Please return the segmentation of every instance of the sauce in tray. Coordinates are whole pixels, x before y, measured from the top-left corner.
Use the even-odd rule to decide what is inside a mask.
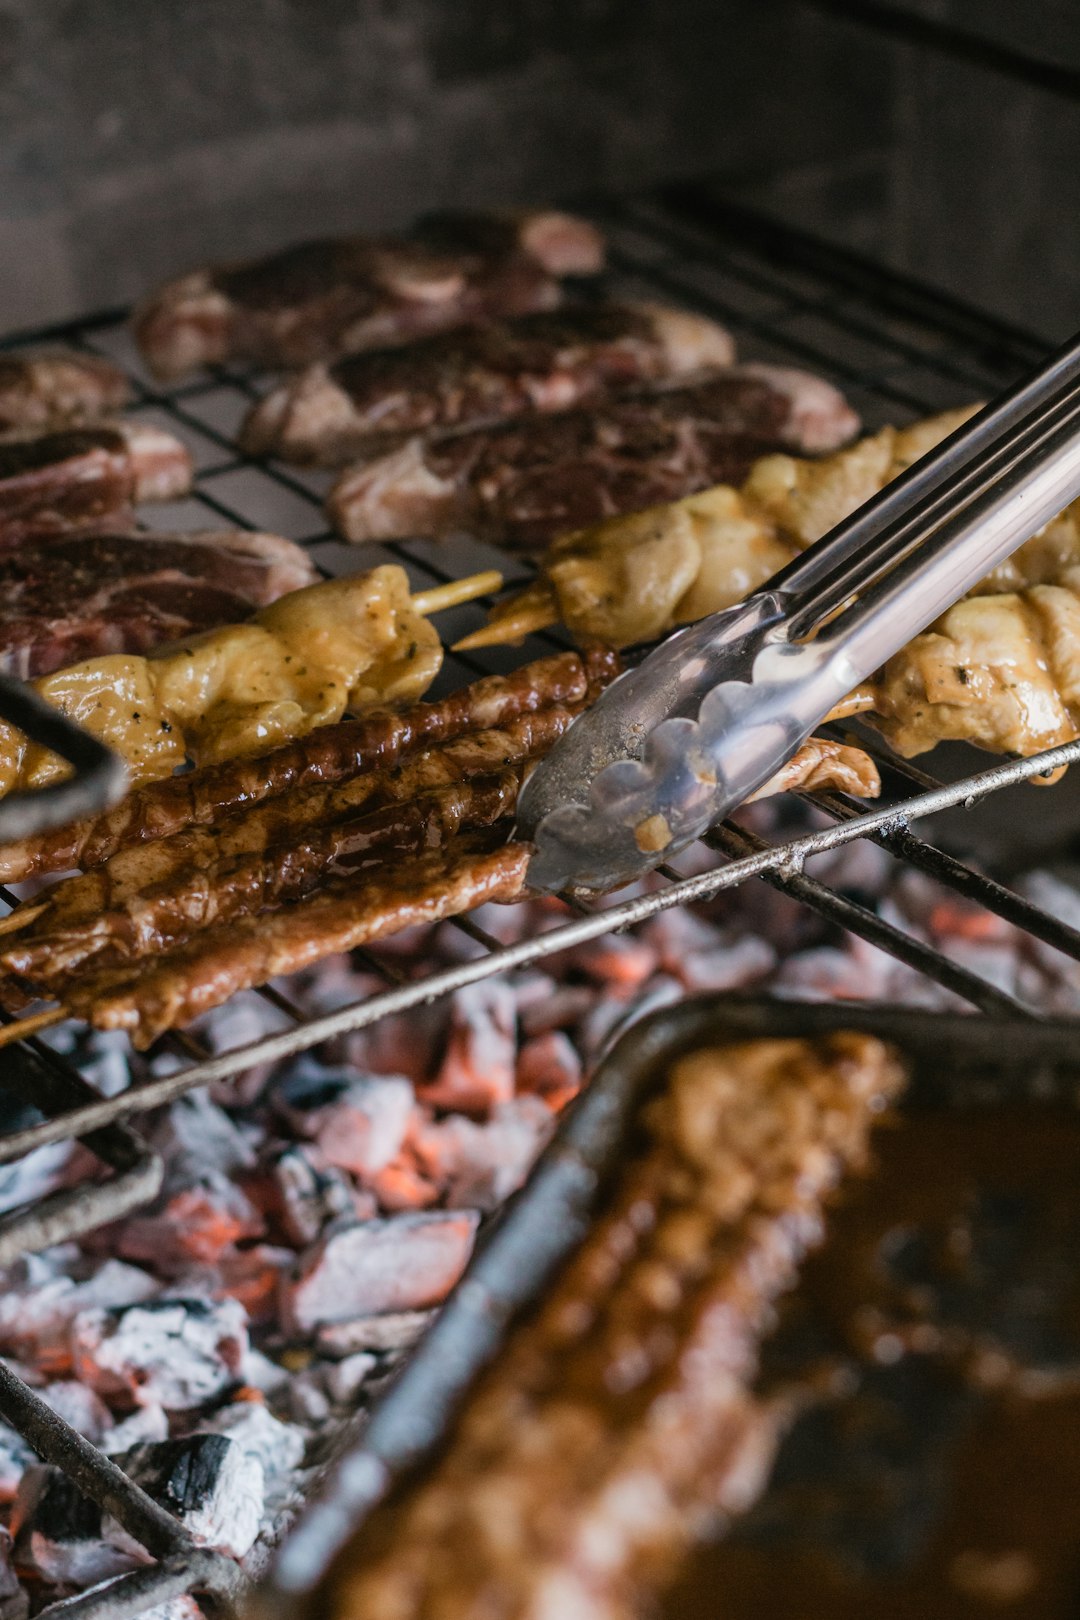
[[[758,1392],[791,1411],[769,1486],[755,1506],[691,1564],[663,1608],[670,1620],[817,1620],[977,1620],[1055,1620],[1080,1614],[1080,1117],[1063,1109],[1000,1107],[964,1112],[916,1112],[877,1132],[874,1170],[864,1181],[849,1181],[822,1250],[808,1259],[763,1350]]]

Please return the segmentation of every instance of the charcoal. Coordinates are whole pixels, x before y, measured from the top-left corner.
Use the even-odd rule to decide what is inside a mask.
[[[519,1049],[516,1070],[516,1085],[519,1092],[535,1094],[550,1108],[557,1111],[578,1092],[582,1083],[583,1069],[581,1058],[574,1044],[562,1029],[552,1028],[525,1040]]]
[[[103,1511],[86,1497],[59,1468],[37,1463],[26,1471],[14,1503],[12,1521],[16,1561],[52,1583],[82,1587],[89,1586],[149,1561],[147,1553],[132,1541],[122,1546],[113,1543]]]
[[[211,1168],[196,1181],[159,1200],[146,1211],[124,1221],[115,1234],[115,1250],[126,1259],[143,1262],[164,1277],[178,1277],[194,1262],[215,1263],[225,1251],[239,1242],[262,1236],[265,1230],[264,1218],[241,1187],[221,1172]]]
[[[137,1484],[178,1518],[195,1543],[238,1558],[248,1551],[258,1533],[264,1498],[264,1474],[258,1459],[225,1435],[197,1433],[184,1438],[145,1443],[115,1459]],[[106,1525],[106,1532],[123,1545],[128,1541],[120,1526]]]
[[[250,1143],[225,1111],[210,1100],[205,1091],[197,1090],[177,1099],[156,1120],[149,1134],[151,1145],[163,1156],[166,1166],[165,1193],[199,1184],[213,1170],[223,1177],[254,1167],[255,1155]]]
[[[182,1594],[144,1611],[138,1620],[206,1620],[204,1612],[194,1597],[189,1594]]]
[[[493,979],[472,984],[454,993],[450,1001],[450,1026],[444,1056],[434,1077],[422,1090],[423,1100],[432,1106],[484,1115],[493,1107],[513,1097],[516,1054],[516,1004],[514,992],[506,981]]]
[[[361,1177],[374,1174],[395,1158],[405,1139],[412,1117],[415,1096],[411,1082],[403,1075],[358,1075],[351,1069],[331,1069],[305,1061],[296,1065],[274,1092],[274,1108],[296,1133],[315,1142],[325,1162]]]
[[[13,1502],[26,1470],[38,1462],[37,1455],[18,1433],[5,1424],[0,1423],[0,1503]]]
[[[275,1213],[286,1237],[298,1247],[305,1247],[316,1240],[333,1220],[353,1216],[353,1198],[349,1184],[339,1170],[319,1166],[310,1148],[303,1144],[290,1144],[275,1152],[268,1164]]]
[[[99,1446],[113,1425],[113,1420],[108,1408],[98,1395],[85,1385],[74,1380],[63,1380],[49,1384],[40,1391],[41,1398],[58,1415],[80,1434]]]
[[[0,1620],[26,1620],[29,1606],[28,1595],[18,1580],[14,1566],[12,1537],[6,1529],[0,1528]]]
[[[489,1120],[481,1125],[458,1114],[426,1126],[417,1133],[415,1150],[422,1166],[444,1191],[450,1207],[492,1211],[522,1183],[537,1155],[554,1128],[554,1116],[540,1098],[525,1095],[497,1107]]]
[[[248,1346],[246,1316],[241,1305],[230,1299],[215,1303],[202,1299],[163,1298],[122,1309],[83,1311],[72,1326],[72,1347],[77,1375],[108,1400],[129,1406],[159,1404],[169,1411],[186,1411],[202,1406],[224,1392],[236,1379]]]
[[[338,1362],[332,1363],[325,1368],[323,1375],[324,1387],[331,1400],[340,1405],[351,1405],[378,1366],[377,1358],[370,1351],[357,1351]]]
[[[146,1272],[118,1261],[105,1261],[88,1280],[78,1282],[53,1270],[47,1256],[22,1259],[5,1274],[0,1292],[0,1349],[32,1362],[44,1373],[62,1374],[71,1368],[70,1326],[77,1316],[88,1309],[117,1307],[148,1300],[161,1286]]]
[[[399,1352],[415,1344],[436,1314],[430,1309],[387,1313],[319,1326],[315,1341],[318,1352],[332,1358],[346,1358],[358,1352]]]
[[[169,1420],[161,1405],[148,1404],[137,1408],[105,1434],[100,1443],[102,1450],[109,1454],[124,1452],[144,1442],[163,1440],[169,1436]]]
[[[301,1465],[308,1439],[302,1428],[276,1419],[260,1401],[240,1401],[221,1408],[199,1421],[198,1432],[223,1435],[232,1440],[248,1455],[254,1457],[261,1465],[265,1479],[268,1484]]]
[[[405,1213],[336,1230],[301,1256],[294,1276],[286,1280],[282,1296],[282,1318],[286,1330],[304,1336],[325,1323],[347,1321],[361,1316],[421,1308],[440,1302],[458,1279],[471,1253],[479,1217],[472,1211]]]

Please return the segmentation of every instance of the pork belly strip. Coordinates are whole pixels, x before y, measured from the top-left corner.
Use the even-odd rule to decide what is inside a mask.
[[[430,445],[415,437],[388,454],[363,461],[343,473],[327,497],[332,524],[349,540],[366,541],[421,535],[435,537],[463,529],[519,546],[541,546],[557,535],[621,514],[677,499],[717,483],[740,483],[756,459],[780,448],[811,455],[836,449],[858,430],[858,419],[837,390],[816,376],[786,368],[751,365],[731,368],[708,381],[579,411],[461,433]]]
[[[234,530],[184,533],[106,532],[28,539],[15,550],[0,555],[0,671],[25,679],[48,673],[90,657],[119,652],[142,653],[192,633],[239,621],[286,593],[315,582],[319,576],[305,553],[290,541],[274,535]]]
[[[21,985],[40,992],[75,973],[117,967],[178,947],[200,931],[306,897],[321,884],[375,868],[375,863],[415,858],[444,847],[463,830],[487,827],[514,812],[521,774],[520,766],[400,799],[342,821],[297,831],[292,842],[271,844],[194,871],[175,872],[166,880],[118,901],[102,913],[33,934],[1,957],[6,969]]]
[[[49,430],[91,421],[116,412],[130,401],[130,383],[122,370],[104,358],[64,349],[30,349],[0,354],[0,430]]]
[[[24,976],[43,979],[65,974],[94,952],[154,931],[160,914],[162,930],[180,915],[198,917],[208,909],[202,896],[208,885],[231,884],[239,864],[256,858],[285,862],[321,828],[351,827],[376,810],[405,805],[434,791],[459,789],[472,780],[542,757],[565,732],[580,707],[553,706],[519,717],[498,728],[472,733],[411,754],[395,767],[355,775],[337,783],[313,785],[223,817],[208,827],[191,827],[165,839],[121,849],[102,865],[65,881],[29,904],[39,914],[31,932],[14,937],[1,959]]]
[[[591,405],[630,388],[729,365],[734,360],[734,342],[724,329],[704,316],[644,303],[620,305],[583,305],[436,336],[406,348],[354,354],[331,365],[317,365],[279,383],[249,414],[239,434],[242,448],[252,455],[272,454],[304,465],[341,466],[357,455],[379,452],[392,436],[445,433],[449,429]]]
[[[298,366],[364,349],[393,346],[471,322],[553,308],[560,299],[559,276],[596,273],[603,263],[603,239],[588,222],[554,211],[533,211],[514,216],[450,213],[429,216],[403,235],[374,237],[356,235],[303,242],[262,258],[205,268],[167,283],[135,310],[134,334],[151,368],[162,378],[176,378],[201,365],[239,359],[271,367]]]
[[[144,785],[101,816],[22,842],[0,847],[0,881],[15,882],[31,876],[99,865],[125,847],[165,838],[187,827],[205,826],[233,808],[245,809],[290,791],[388,767],[414,749],[476,730],[489,729],[545,707],[582,702],[594,681],[605,685],[619,670],[618,656],[602,648],[581,654],[570,652],[530,663],[508,676],[486,676],[437,702],[416,704],[402,712],[382,711],[330,725],[260,756],[237,759]]]
[[[193,470],[190,453],[176,437],[152,425],[128,423],[67,430],[31,437],[10,437],[0,440],[0,550],[16,546],[29,537],[107,526],[121,527],[130,522],[133,503],[175,499],[189,491]]]
[[[726,1517],[747,1509],[766,1483],[779,1433],[781,1413],[753,1390],[760,1341],[777,1297],[793,1285],[803,1254],[822,1241],[828,1197],[846,1174],[864,1169],[872,1126],[904,1080],[890,1049],[865,1035],[841,1032],[820,1038],[751,1041],[696,1051],[676,1062],[663,1091],[641,1110],[642,1134],[576,1254],[476,1383],[436,1460],[393,1493],[344,1547],[301,1613],[302,1620],[536,1620],[641,1620],[694,1544]]]
[[[510,842],[485,850],[470,836],[445,850],[421,857],[390,874],[336,880],[319,893],[271,913],[247,917],[208,931],[151,965],[142,963],[120,975],[94,975],[70,987],[69,1004],[75,1014],[100,1028],[124,1028],[141,1049],[166,1030],[186,1023],[242,990],[401,930],[460,914],[489,901],[510,901],[521,894],[530,851],[527,845]]]

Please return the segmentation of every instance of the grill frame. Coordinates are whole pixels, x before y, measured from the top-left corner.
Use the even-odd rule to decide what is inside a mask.
[[[516,970],[559,950],[759,877],[835,924],[915,967],[984,1013],[1037,1019],[1039,1014],[803,870],[807,860],[860,838],[871,838],[891,854],[1079,961],[1080,932],[911,831],[913,823],[950,807],[966,805],[1080,757],[1080,740],[1035,759],[998,763],[948,785],[895,758],[871,739],[868,747],[882,765],[885,793],[875,808],[837,794],[802,796],[828,819],[822,830],[771,845],[733,824],[717,828],[707,841],[721,865],[690,879],[669,872],[657,892],[578,913],[543,937],[502,948],[465,916],[454,923],[487,954],[408,984],[375,952],[364,953],[388,981],[385,992],[321,1017],[307,1020],[279,988],[261,991],[290,1021],[290,1028],[214,1057],[188,1034],[174,1033],[153,1049],[175,1052],[185,1067],[102,1097],[68,1057],[38,1037],[23,1044],[38,1083],[39,1122],[0,1134],[0,1165],[48,1144],[77,1137],[114,1169],[110,1179],[81,1185],[0,1218],[0,1262],[82,1233],[152,1199],[160,1183],[162,1166],[127,1121],[204,1083],[225,1081],[257,1063],[279,1059],[496,973]],[[749,356],[806,365],[840,383],[864,413],[869,429],[1001,388],[1042,359],[1052,344],[862,259],[724,201],[707,185],[676,187],[624,201],[600,200],[585,209],[613,237],[612,266],[600,290],[667,297],[725,320]],[[0,1363],[0,1415],[159,1557],[160,1563],[50,1607],[47,1612],[122,1620],[179,1593],[197,1591],[218,1607],[231,1608],[242,1583],[235,1564],[200,1549],[104,1456],[61,1421],[8,1369]],[[223,366],[169,390],[155,385],[136,364],[132,369],[136,411],[148,411],[196,441],[202,462],[196,496],[206,524],[275,527],[221,492],[245,483],[313,514],[311,532],[299,535],[325,572],[343,560],[322,519],[317,478],[239,454],[218,412],[227,395],[232,409],[257,397],[259,379],[246,368]],[[0,347],[59,341],[90,352],[128,358],[123,311],[112,311],[15,337]],[[354,568],[378,559],[404,562],[421,583],[439,583],[461,572],[437,546],[406,541],[349,550]],[[448,685],[491,670],[492,660],[460,656],[448,658]],[[512,663],[566,644],[558,633],[536,638]],[[521,578],[527,569],[513,557],[506,571]],[[146,518],[168,527],[168,511]]]

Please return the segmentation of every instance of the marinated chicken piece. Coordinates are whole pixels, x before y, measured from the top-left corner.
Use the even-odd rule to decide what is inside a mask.
[[[766,1482],[780,1431],[780,1407],[753,1390],[759,1346],[777,1297],[795,1282],[800,1261],[822,1239],[827,1201],[841,1178],[866,1167],[871,1129],[905,1080],[899,1060],[880,1041],[840,1031],[818,1039],[750,1041],[693,1052],[677,1061],[662,1090],[643,1106],[617,1180],[577,1250],[472,1389],[441,1453],[389,1495],[338,1553],[315,1593],[298,1607],[301,1620],[623,1620],[654,1612],[656,1599],[693,1546],[719,1520],[747,1509]]]
[[[969,417],[972,410],[946,413],[901,431],[890,428],[818,462],[773,454],[758,461],[739,490],[722,484],[680,501],[562,536],[549,547],[538,579],[494,607],[489,624],[457,644],[463,649],[512,642],[560,620],[579,636],[594,637],[620,647],[647,642],[677,627],[739,602],[813,541],[818,539]],[[1080,565],[1080,502],[1075,503],[981,582],[974,595],[1060,579],[1069,568]]]
[[[188,533],[98,532],[25,541],[16,550],[0,555],[0,670],[24,679],[48,673],[85,658],[116,652],[145,652],[179,637],[236,621],[287,593],[315,582],[319,576],[303,550],[275,535],[232,530]]]
[[[476,321],[554,308],[560,300],[559,276],[594,273],[602,267],[603,242],[588,222],[553,211],[535,211],[513,216],[449,213],[430,216],[403,236],[330,238],[300,243],[264,258],[202,269],[168,283],[139,306],[134,315],[135,336],[151,368],[162,378],[176,378],[197,367],[237,359],[271,367],[296,367],[363,349],[388,347]]]
[[[121,424],[75,429],[35,436],[6,436],[0,440],[0,552],[13,548],[29,538],[101,527],[120,528],[133,522],[132,505],[136,502],[174,500],[190,489],[193,469],[189,451],[172,435],[151,425],[129,422]]]
[[[316,365],[278,384],[250,413],[239,435],[242,447],[252,455],[272,454],[300,463],[339,467],[360,454],[380,452],[393,437],[418,433],[434,437],[455,428],[590,405],[627,389],[731,364],[735,349],[728,332],[706,317],[651,304],[622,305],[584,305],[440,335],[401,349],[354,354],[331,365]]]
[[[1080,736],[1080,566],[1065,570],[1059,584],[1033,586],[1021,592],[970,597],[954,605],[936,624],[888,661],[880,679],[866,690],[875,712],[870,717],[896,751],[908,758],[946,740],[964,740],[992,751],[1031,755]]]
[[[38,693],[123,755],[133,784],[167,776],[190,758],[198,764],[262,752],[283,741],[340,719],[346,710],[413,701],[425,690],[442,664],[442,647],[435,629],[413,607],[405,570],[387,565],[361,575],[320,583],[281,598],[246,623],[210,631],[150,657],[120,654],[89,660],[35,681]],[[7,725],[0,725],[0,792],[42,784],[65,773],[63,762]]]
[[[763,453],[782,446],[808,454],[833,450],[857,432],[858,420],[836,389],[810,374],[777,367],[751,365],[731,368],[702,383],[521,423],[461,432],[431,445],[416,437],[390,453],[357,464],[344,473],[327,497],[330,519],[346,539],[364,541],[419,535],[437,536],[463,529],[516,546],[540,547],[560,533],[692,493],[719,482],[739,482]]]
[[[53,349],[29,349],[0,354],[0,432],[12,430],[44,431],[94,421],[112,414],[130,402],[131,387],[123,371],[105,359],[73,350]]]
[[[486,676],[434,703],[420,703],[400,712],[384,709],[329,725],[261,754],[202,767],[133,789],[118,805],[98,816],[0,849],[0,882],[15,882],[34,875],[97,866],[119,853],[239,814],[247,818],[264,801],[388,769],[422,748],[502,726],[537,711],[580,704],[610,681],[620,669],[617,654],[595,648],[582,655],[569,652],[528,664],[508,676]]]

